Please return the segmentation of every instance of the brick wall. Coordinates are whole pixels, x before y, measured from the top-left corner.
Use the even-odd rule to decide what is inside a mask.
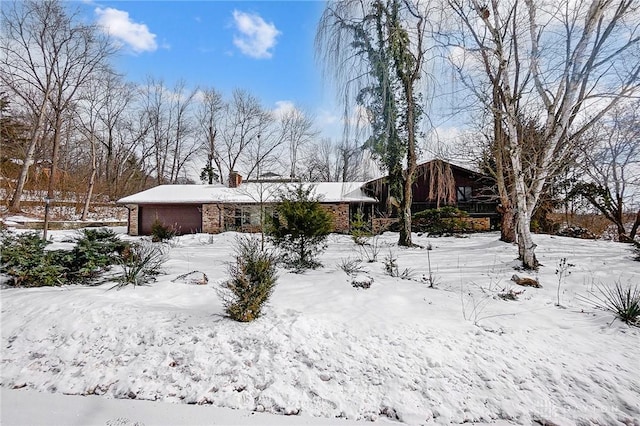
[[[138,205],[132,205],[128,206],[129,210],[128,215],[128,225],[129,223],[128,232],[130,236],[135,236],[139,235],[138,228],[139,209]]]
[[[213,234],[221,232],[223,227],[221,209],[217,204],[202,204],[202,233],[209,233]]]
[[[344,233],[348,233],[350,229],[349,204],[322,204],[322,207],[332,215],[333,219],[333,232]]]

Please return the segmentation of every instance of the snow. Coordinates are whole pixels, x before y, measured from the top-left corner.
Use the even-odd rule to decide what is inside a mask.
[[[2,388],[25,388],[11,393],[11,398],[25,389],[54,394],[90,395],[102,405],[105,398],[136,398],[186,417],[185,423],[199,423],[200,409],[216,407],[295,416],[301,422],[307,416],[358,421],[395,420],[409,424],[458,424],[468,422],[532,424],[640,424],[640,330],[616,321],[610,313],[596,309],[583,299],[598,284],[639,283],[640,271],[626,244],[535,235],[538,257],[543,265],[538,273],[516,272],[539,280],[543,288],[520,287],[509,280],[514,272],[516,246],[499,242],[497,233],[477,234],[465,238],[414,236],[414,242],[424,247],[431,243],[430,259],[437,288],[430,288],[420,277],[429,275],[425,248],[396,248],[397,233],[383,234],[377,263],[363,263],[366,270],[359,275],[373,278],[371,289],[353,288],[352,279],[338,267],[343,259],[358,257],[358,248],[347,235],[331,235],[327,251],[320,257],[325,267],[299,275],[280,269],[278,284],[262,318],[252,323],[237,323],[226,318],[217,290],[227,276],[227,264],[233,257],[235,233],[185,235],[171,242],[170,258],[157,282],[147,286],[108,291],[112,284],[55,288],[5,288],[0,292],[2,307]],[[411,279],[394,278],[384,274],[384,257],[396,256],[400,272],[408,268]],[[556,306],[558,278],[554,271],[562,258],[575,265],[561,284],[561,307]],[[207,286],[172,280],[194,270],[208,275]],[[524,291],[515,302],[494,296],[510,289]],[[68,238],[68,232],[51,232],[57,245]],[[156,421],[125,415],[129,420],[152,424]],[[14,418],[22,409],[11,403]],[[202,404],[208,407],[190,407],[185,404]]]
[[[230,188],[220,184],[208,185],[161,185],[117,200],[119,204],[165,203],[241,203],[272,202],[276,200],[280,191],[288,186],[295,185],[290,183],[278,183],[274,182],[254,183],[250,182],[241,184],[238,188]],[[314,194],[319,197],[322,202],[377,202],[374,198],[366,196],[361,189],[362,182],[318,182],[303,184],[314,187]]]

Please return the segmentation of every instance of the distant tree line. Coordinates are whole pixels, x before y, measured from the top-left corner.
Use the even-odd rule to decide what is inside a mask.
[[[357,141],[339,142],[319,138],[313,116],[294,106],[277,111],[266,107],[257,97],[242,89],[235,89],[227,98],[213,87],[192,87],[182,80],[170,86],[160,79],[149,76],[142,84],[129,82],[113,68],[114,43],[94,25],[85,23],[72,4],[58,0],[3,2],[1,11],[0,74],[1,141],[2,183],[11,211],[20,211],[25,189],[39,189],[54,201],[63,191],[85,199],[85,212],[93,199],[113,200],[157,184],[191,183],[199,178],[206,183],[224,183],[233,169],[249,180],[265,176],[329,181],[363,179],[370,168],[363,167],[363,151]]]

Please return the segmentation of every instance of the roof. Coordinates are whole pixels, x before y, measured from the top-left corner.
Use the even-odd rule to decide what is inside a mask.
[[[271,202],[277,201],[279,193],[288,186],[293,187],[296,183],[257,182],[255,183],[244,183],[236,188],[230,188],[220,184],[210,185],[162,185],[119,199],[117,204],[169,204],[244,203]],[[367,196],[361,189],[363,182],[315,182],[302,184],[314,187],[314,194],[320,198],[320,202],[330,203],[341,202],[352,202],[375,203],[377,199]]]
[[[483,174],[468,168],[453,163],[449,161],[440,160],[448,164],[453,168],[463,172],[478,176],[485,176]],[[383,175],[369,180],[363,183],[363,185],[368,185],[374,182],[382,180],[387,179],[389,175]],[[428,161],[417,164],[418,169],[438,159],[433,159]]]

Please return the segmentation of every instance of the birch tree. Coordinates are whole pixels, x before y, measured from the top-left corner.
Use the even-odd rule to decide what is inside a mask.
[[[453,11],[455,21],[449,24],[457,29],[446,33],[447,44],[456,48],[459,75],[471,90],[493,114],[495,121],[495,137],[501,143],[500,153],[506,158],[513,177],[513,205],[516,211],[516,230],[520,257],[524,267],[533,269],[538,267],[530,226],[531,219],[546,183],[558,170],[579,136],[588,130],[621,100],[634,94],[638,90],[640,68],[638,14],[638,6],[635,1],[594,0],[589,2],[559,1],[551,3],[532,0],[521,0],[483,2],[449,0],[447,12]],[[543,144],[539,148],[539,161],[529,162],[523,130],[523,118],[539,120]],[[482,77],[483,84],[473,84],[474,77]]]

